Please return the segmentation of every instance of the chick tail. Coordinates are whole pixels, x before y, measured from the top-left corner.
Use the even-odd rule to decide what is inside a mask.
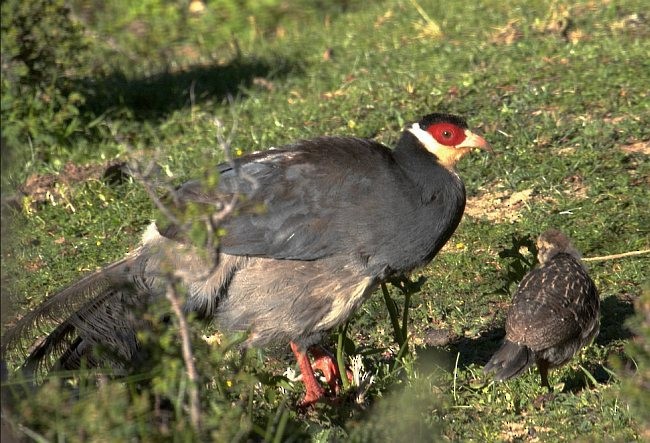
[[[494,376],[495,380],[502,381],[510,379],[518,376],[535,362],[535,355],[533,350],[526,346],[520,345],[506,339],[498,351],[493,355],[484,368],[484,373],[494,372]]]

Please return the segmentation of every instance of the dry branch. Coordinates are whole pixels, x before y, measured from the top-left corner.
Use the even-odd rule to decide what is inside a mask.
[[[592,261],[603,261],[616,259],[628,257],[641,255],[650,253],[650,248],[645,250],[630,251],[628,252],[622,253],[603,256],[590,257],[586,258],[582,258],[582,260],[587,262]]]
[[[190,419],[194,430],[199,433],[201,425],[201,412],[198,385],[199,387],[199,379],[198,372],[194,363],[189,327],[186,319],[183,313],[181,302],[172,276],[170,274],[169,281],[166,293],[166,297],[169,301],[173,311],[179,323],[179,331],[182,343],[182,354],[190,382],[189,389],[189,399]]]

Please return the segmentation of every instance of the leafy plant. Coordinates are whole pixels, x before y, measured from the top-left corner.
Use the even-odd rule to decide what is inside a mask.
[[[130,179],[114,185],[98,175],[76,180],[66,174],[65,164],[101,169],[126,157],[154,158],[171,186],[190,178],[211,177],[207,171],[224,158],[214,137],[214,118],[239,124],[232,136],[233,153],[245,153],[323,134],[358,135],[392,145],[400,129],[415,117],[434,110],[462,113],[483,131],[499,155],[469,157],[458,166],[469,196],[466,213],[456,233],[430,266],[413,274],[427,278],[404,311],[405,292],[388,286],[395,311],[392,320],[380,291],[365,303],[340,336],[346,354],[363,361],[364,373],[374,381],[359,404],[352,385],[338,405],[319,404],[307,414],[292,407],[302,393],[285,348],[238,352],[231,338],[213,339],[214,327],[188,319],[198,378],[202,433],[194,433],[187,407],[190,382],[178,337],[178,320],[151,313],[153,334],[146,341],[151,366],[138,373],[109,378],[85,373],[53,374],[40,391],[11,380],[2,387],[18,393],[13,404],[3,390],[3,415],[21,436],[72,441],[153,440],[382,441],[442,434],[444,439],[489,441],[611,439],[627,441],[644,438],[644,337],[637,322],[635,339],[621,325],[633,313],[647,269],[647,255],[588,264],[602,296],[605,334],[553,376],[572,387],[540,410],[533,401],[541,392],[534,371],[508,383],[493,383],[483,375],[482,366],[498,345],[503,309],[516,282],[535,263],[531,235],[553,226],[567,232],[586,257],[647,249],[647,141],[650,137],[646,74],[649,43],[644,1],[626,0],[600,8],[585,0],[570,5],[554,1],[442,2],[431,0],[374,2],[234,1],[205,2],[204,14],[190,15],[187,2],[72,1],[72,16],[61,0],[2,3],[2,193],[14,197],[2,209],[2,315],[24,312],[78,276],[114,260],[136,246],[141,231],[156,215],[148,193]],[[43,51],[41,63],[20,61],[20,35],[31,36]],[[569,383],[584,376],[583,366],[599,384]],[[612,362],[628,348],[621,367]],[[409,353],[398,353],[406,335]],[[46,183],[40,190],[24,185]],[[8,360],[9,376],[17,362]],[[572,26],[553,27],[555,21]]]
[[[49,150],[45,147],[54,144],[68,144],[70,136],[83,129],[83,120],[79,114],[79,108],[84,102],[84,93],[71,87],[70,79],[83,70],[89,47],[81,25],[71,18],[70,11],[63,0],[35,0],[21,1],[7,0],[3,5],[1,14],[2,24],[0,29],[2,61],[2,80],[1,84],[3,137],[8,145],[22,152],[27,152],[23,147],[31,146],[46,162]]]
[[[499,253],[499,257],[503,259],[508,259],[507,263],[505,281],[499,291],[501,293],[511,295],[512,293],[511,288],[517,285],[522,279],[537,263],[537,248],[534,240],[530,235],[520,236],[513,234],[511,238],[512,244],[510,247],[502,249]]]

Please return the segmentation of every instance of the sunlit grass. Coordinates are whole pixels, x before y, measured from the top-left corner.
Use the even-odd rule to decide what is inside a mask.
[[[175,51],[164,51],[164,23],[152,23],[151,46],[128,47],[137,29],[111,27],[111,16],[96,13],[88,28],[101,33],[92,42],[98,54],[113,54],[115,65],[108,57],[87,62],[102,65],[91,83],[97,95],[80,108],[79,127],[67,140],[51,142],[48,137],[11,139],[18,161],[3,168],[3,196],[18,195],[17,203],[3,210],[3,317],[9,299],[15,312],[24,312],[49,294],[87,272],[122,256],[137,244],[140,231],[157,213],[138,183],[109,184],[100,177],[66,184],[45,199],[25,198],[16,190],[31,174],[62,173],[66,162],[99,164],[133,155],[155,155],[163,173],[175,184],[200,175],[203,167],[223,159],[215,138],[214,116],[234,130],[233,146],[237,152],[249,152],[323,134],[348,134],[374,138],[390,145],[407,122],[433,110],[461,113],[495,146],[496,156],[474,155],[459,164],[471,207],[451,241],[431,265],[412,276],[427,278],[420,291],[412,296],[408,318],[409,352],[397,362],[398,346],[382,294],[378,293],[352,318],[343,342],[347,356],[362,355],[365,370],[375,376],[362,405],[353,404],[353,386],[341,406],[321,405],[306,414],[294,408],[303,388],[282,375],[293,364],[284,347],[241,355],[195,338],[206,435],[218,441],[239,439],[393,441],[402,437],[431,442],[433,432],[452,440],[486,441],[611,439],[629,441],[639,437],[648,427],[626,403],[643,404],[640,393],[611,375],[631,334],[623,323],[631,317],[650,263],[647,256],[588,264],[603,299],[603,334],[568,365],[549,375],[559,395],[540,409],[534,401],[543,392],[535,369],[508,383],[492,383],[480,369],[498,345],[509,298],[516,282],[508,271],[513,261],[498,254],[513,247],[513,240],[536,235],[550,226],[564,230],[587,257],[649,248],[647,187],[650,116],[647,81],[649,44],[647,23],[635,24],[634,15],[644,12],[644,2],[626,1],[617,4],[501,1],[474,2],[395,1],[363,7],[355,3],[349,12],[289,18],[285,30],[235,36],[221,45],[198,42],[195,30],[174,29]],[[50,384],[36,397],[16,404],[12,422],[52,440],[165,439],[192,440],[187,415],[181,406],[187,387],[173,327],[147,381],[129,379],[97,389],[91,379],[83,390]],[[449,338],[432,346],[430,338],[442,330]],[[389,287],[398,307],[403,306],[404,294]],[[149,57],[142,66],[132,62],[133,53]],[[443,34],[429,32],[434,22]],[[3,130],[16,122],[3,120]]]

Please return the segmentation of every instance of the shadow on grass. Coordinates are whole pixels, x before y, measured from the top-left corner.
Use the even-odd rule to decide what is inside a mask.
[[[250,87],[258,79],[264,79],[258,82],[263,87],[272,88],[271,79],[282,77],[294,72],[300,72],[298,65],[289,59],[281,57],[270,58],[238,57],[226,64],[196,65],[173,71],[164,72],[141,78],[128,78],[123,72],[116,72],[102,78],[88,78],[80,80],[79,88],[85,91],[86,102],[81,111],[88,111],[98,116],[112,110],[125,108],[131,111],[134,118],[139,121],[161,118],[179,109],[210,100],[222,100],[230,96],[245,96],[244,89]]]
[[[579,368],[573,372],[573,370],[561,380],[564,384],[563,392],[577,393],[592,386],[592,383],[587,375]],[[613,377],[601,363],[585,363],[584,368],[598,384],[607,384],[613,381]]]
[[[599,345],[605,346],[614,341],[628,339],[632,337],[633,335],[626,325],[627,320],[635,313],[632,297],[625,295],[619,296],[613,295],[601,300],[601,321],[600,332],[595,342]]]
[[[505,334],[505,328],[495,326],[483,332],[476,338],[457,337],[452,339],[446,346],[422,348],[419,352],[429,360],[434,359],[446,370],[453,371],[456,364],[456,358],[458,354],[458,369],[465,369],[472,365],[484,366],[493,354],[500,347]],[[607,346],[616,341],[630,339],[633,335],[626,325],[626,320],[634,314],[633,300],[626,295],[620,296],[612,295],[601,301],[601,324],[600,333],[595,343],[600,346]],[[562,380],[565,384],[563,392],[577,392],[588,387],[591,383],[581,369],[573,372]],[[583,363],[584,367],[599,384],[606,384],[612,381],[612,375],[601,363],[595,362]]]
[[[463,368],[475,363],[483,367],[495,352],[499,349],[505,336],[505,329],[502,327],[494,327],[486,331],[482,332],[480,336],[475,338],[468,338],[462,337],[456,340],[452,345],[452,351],[460,354],[458,365]]]
[[[456,359],[458,355],[458,369],[465,369],[473,364],[483,366],[500,346],[506,330],[502,327],[495,327],[483,332],[476,338],[458,337],[451,338],[447,344],[443,346],[427,346],[418,349],[419,358],[428,361],[436,361],[444,370],[453,371],[456,364]]]
[[[632,299],[626,296],[618,296],[612,295],[601,301],[601,321],[600,332],[594,343],[600,346],[606,346],[615,341],[628,339],[632,337],[632,333],[626,326],[627,319],[635,313]],[[452,353],[454,360],[457,353],[461,353],[458,364],[462,369],[472,364],[484,365],[500,346],[505,335],[505,328],[495,326],[481,333],[479,337],[474,338],[458,337],[451,341],[447,347],[446,352]]]

